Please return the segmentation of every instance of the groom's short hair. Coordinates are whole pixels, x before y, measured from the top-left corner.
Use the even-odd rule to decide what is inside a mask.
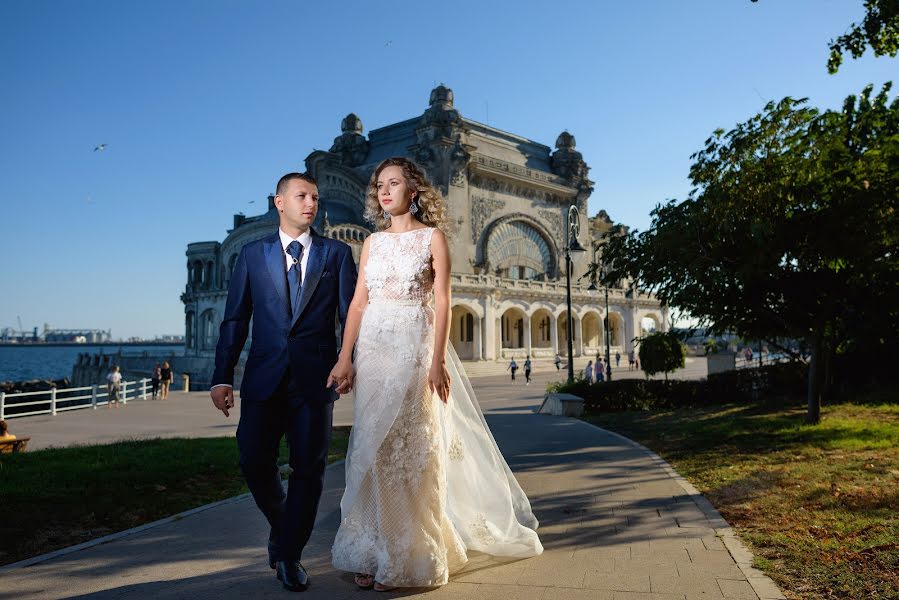
[[[279,180],[276,187],[276,195],[280,195],[284,193],[286,187],[291,179],[299,179],[317,186],[317,180],[309,174],[304,172],[305,173],[292,172],[294,173],[288,173],[282,176]]]

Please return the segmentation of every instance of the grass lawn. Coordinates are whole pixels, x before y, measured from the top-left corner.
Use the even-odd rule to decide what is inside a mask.
[[[591,422],[640,442],[665,458],[682,475],[691,481],[712,503],[755,552],[756,566],[766,571],[790,598],[899,598],[899,405],[872,406],[846,404],[825,408],[820,426],[804,425],[804,411],[728,406],[700,409],[603,414],[586,417]]]
[[[158,439],[0,455],[0,564],[6,564],[140,525],[209,503],[248,492],[238,466],[238,453],[234,437],[196,439]],[[349,427],[334,428],[328,462],[344,459],[348,443]],[[282,442],[280,463],[287,462],[287,446]]]

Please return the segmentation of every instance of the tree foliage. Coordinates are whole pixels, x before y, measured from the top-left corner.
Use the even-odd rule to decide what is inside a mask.
[[[717,130],[694,156],[689,175],[694,187],[686,201],[669,201],[653,210],[650,229],[609,236],[604,252],[604,285],[627,278],[655,293],[662,302],[692,315],[714,331],[732,331],[747,339],[791,338],[805,340],[812,352],[809,398],[809,420],[816,421],[822,385],[826,384],[828,356],[855,346],[894,344],[899,328],[899,118],[899,100],[890,101],[888,84],[874,97],[870,85],[859,95],[846,98],[842,110],[821,112],[807,105],[807,100],[787,98],[766,105],[764,111],[728,132]]]
[[[664,372],[667,380],[667,374],[685,366],[686,347],[675,334],[670,332],[655,332],[643,337],[639,341],[639,356],[642,369],[647,375],[652,375]]]
[[[875,56],[887,56],[895,57],[899,48],[899,0],[865,0],[865,16],[861,23],[852,23],[848,32],[829,43],[830,54],[827,66],[829,73],[833,74],[837,72],[842,63],[844,53],[848,52],[856,59],[862,56],[869,46],[874,52]]]

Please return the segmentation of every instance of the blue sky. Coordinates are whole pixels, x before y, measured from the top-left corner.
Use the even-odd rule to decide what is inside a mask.
[[[687,195],[689,158],[716,127],[728,128],[760,111],[766,100],[807,96],[816,107],[833,108],[868,83],[879,85],[899,74],[897,58],[848,60],[835,77],[826,74],[827,42],[863,16],[863,0],[734,0],[531,2],[341,2],[198,0],[119,1],[5,0],[0,4],[0,246],[3,288],[0,298],[0,327],[23,324],[112,329],[115,338],[183,332],[183,307],[178,299],[186,281],[186,244],[223,238],[236,212],[259,213],[280,174],[300,168],[311,150],[329,148],[346,113],[357,112],[368,130],[422,114],[432,87],[441,82],[453,89],[462,115],[552,145],[562,129],[572,131],[596,181],[589,212],[606,209],[614,219],[643,230],[656,203]],[[104,152],[91,151],[99,143],[109,144]]]

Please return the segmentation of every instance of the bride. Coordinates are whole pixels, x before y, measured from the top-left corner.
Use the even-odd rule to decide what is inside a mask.
[[[355,384],[354,420],[346,462],[346,488],[341,503],[341,521],[332,550],[333,566],[354,573],[357,586],[384,591],[398,587],[438,587],[467,562],[469,551],[521,558],[540,554],[543,549],[535,530],[538,524],[526,497],[496,445],[457,357],[448,342],[450,306],[450,264],[444,200],[417,165],[404,157],[384,160],[371,175],[365,214],[379,229],[364,242],[360,262],[360,274],[346,324],[341,352],[330,379],[338,383],[338,392],[345,393]],[[352,357],[355,344],[355,377]]]

